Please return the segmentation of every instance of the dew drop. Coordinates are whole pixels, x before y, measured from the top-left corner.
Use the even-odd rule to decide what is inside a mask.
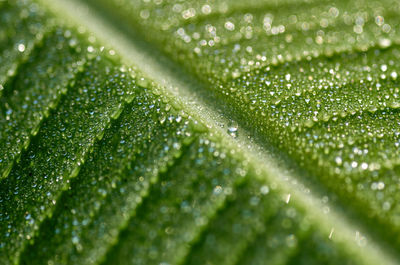
[[[238,124],[235,122],[231,121],[228,125],[227,131],[229,135],[235,138],[238,136]]]
[[[19,44],[18,47],[18,51],[20,52],[24,52],[26,48],[24,44]]]
[[[379,46],[382,48],[386,48],[390,46],[391,44],[391,40],[386,38],[382,39],[380,39],[379,42]]]

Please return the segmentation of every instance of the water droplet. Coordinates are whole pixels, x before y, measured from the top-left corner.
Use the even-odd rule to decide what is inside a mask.
[[[236,122],[232,121],[228,124],[228,126],[227,131],[229,135],[235,138],[238,136],[238,124]]]
[[[269,187],[265,185],[261,187],[260,190],[261,194],[265,195],[269,193]]]
[[[230,21],[227,21],[224,26],[226,27],[224,28],[230,31],[233,31],[235,29],[235,25]]]
[[[20,52],[24,52],[26,48],[24,44],[19,44],[18,47],[18,51]]]
[[[382,48],[386,48],[390,46],[391,44],[391,40],[386,38],[382,39],[380,39],[379,42],[379,46]]]

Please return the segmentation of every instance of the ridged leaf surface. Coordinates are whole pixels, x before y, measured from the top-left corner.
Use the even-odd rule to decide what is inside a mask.
[[[396,1],[273,1],[253,0],[249,1],[101,0],[57,0],[49,2],[38,0],[2,0],[0,7],[0,264],[379,264],[399,264],[400,238],[399,200],[400,152],[399,46],[400,3]]]

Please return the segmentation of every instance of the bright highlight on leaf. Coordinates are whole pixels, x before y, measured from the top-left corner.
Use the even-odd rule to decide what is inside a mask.
[[[0,264],[400,264],[399,179],[400,175],[399,60],[400,3],[396,1],[274,1],[252,0],[248,1],[86,0],[0,0]]]

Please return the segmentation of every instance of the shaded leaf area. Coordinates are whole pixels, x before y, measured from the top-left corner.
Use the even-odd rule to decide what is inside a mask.
[[[266,186],[253,180],[245,186],[240,187],[236,196],[220,214],[218,219],[213,220],[207,232],[203,234],[200,240],[193,246],[190,254],[184,264],[281,264],[358,264],[354,260],[329,241],[328,237],[321,237],[308,222],[303,211],[290,206],[286,206],[283,201],[272,198]]]
[[[334,264],[359,264],[358,257],[349,254],[352,250],[330,239],[315,220],[309,219],[310,209],[299,203],[288,201],[275,183],[269,183],[268,178],[249,165],[248,158],[186,112],[177,101],[171,102],[164,90],[137,71],[123,65],[113,51],[99,45],[93,35],[78,34],[75,28],[55,26],[43,36],[43,43],[32,50],[32,55],[19,68],[2,98],[2,109],[12,108],[13,112],[0,117],[7,133],[2,133],[10,147],[1,150],[1,157],[8,157],[0,185],[0,264],[148,264],[157,263],[186,264],[199,263],[234,264],[249,260],[256,264],[264,259],[262,248],[271,253],[273,264],[330,262]],[[39,8],[25,0],[14,5],[22,10]],[[318,255],[312,254],[314,248],[318,249]],[[7,5],[2,1],[0,11]]]
[[[355,262],[333,248],[327,239],[311,233],[302,233],[301,236],[294,237],[292,233],[298,234],[299,229],[296,225],[292,226],[291,222],[287,223],[287,219],[282,220],[282,216],[278,216],[270,221],[269,228],[274,228],[277,224],[281,226],[279,230],[271,230],[272,232],[276,231],[280,231],[279,233],[271,234],[271,232],[267,231],[256,239],[241,258],[237,264],[249,264],[253,265],[260,264],[345,264],[357,264]],[[280,225],[283,222],[285,226]],[[300,248],[297,246],[299,245],[303,246]]]
[[[252,133],[261,145],[271,143],[284,157],[288,157],[311,176],[308,180],[326,188],[332,193],[331,200],[337,200],[369,227],[371,231],[394,247],[400,250],[400,243],[395,235],[400,235],[399,211],[396,203],[398,199],[399,151],[399,120],[398,116],[399,100],[398,76],[400,69],[396,62],[400,52],[398,45],[399,5],[398,1],[323,1],[270,3],[261,1],[237,4],[226,1],[219,3],[210,3],[206,1],[177,1],[157,2],[129,1],[113,2],[107,1],[104,5],[119,12],[120,21],[142,33],[144,38],[176,62],[183,65],[196,78],[205,84],[205,89],[229,109],[229,117],[238,121],[240,125]],[[144,34],[149,31],[155,31],[160,34]]]
[[[0,19],[0,95],[3,93],[4,87],[10,77],[15,75],[18,67],[21,63],[29,57],[30,52],[34,49],[36,45],[40,43],[43,36],[49,29],[51,24],[45,16],[43,10],[36,5],[31,3],[24,3],[21,1],[16,1],[9,0],[0,2],[0,8],[2,13]]]
[[[269,187],[264,185],[254,180],[249,180],[238,187],[237,192],[227,203],[226,207],[219,212],[218,217],[211,221],[208,229],[192,247],[191,253],[186,260],[185,264],[235,264],[240,256],[255,238],[258,234],[262,234],[266,227],[267,220],[278,215],[278,211],[296,211],[290,207],[286,206],[284,201],[276,196],[275,191],[270,192]],[[287,216],[289,222],[291,222],[296,213],[291,216]],[[293,237],[295,241],[301,233],[296,233]],[[272,232],[282,231],[281,226]],[[295,221],[298,226],[300,219]],[[285,244],[284,248],[291,247]],[[280,225],[285,223],[281,221]]]

